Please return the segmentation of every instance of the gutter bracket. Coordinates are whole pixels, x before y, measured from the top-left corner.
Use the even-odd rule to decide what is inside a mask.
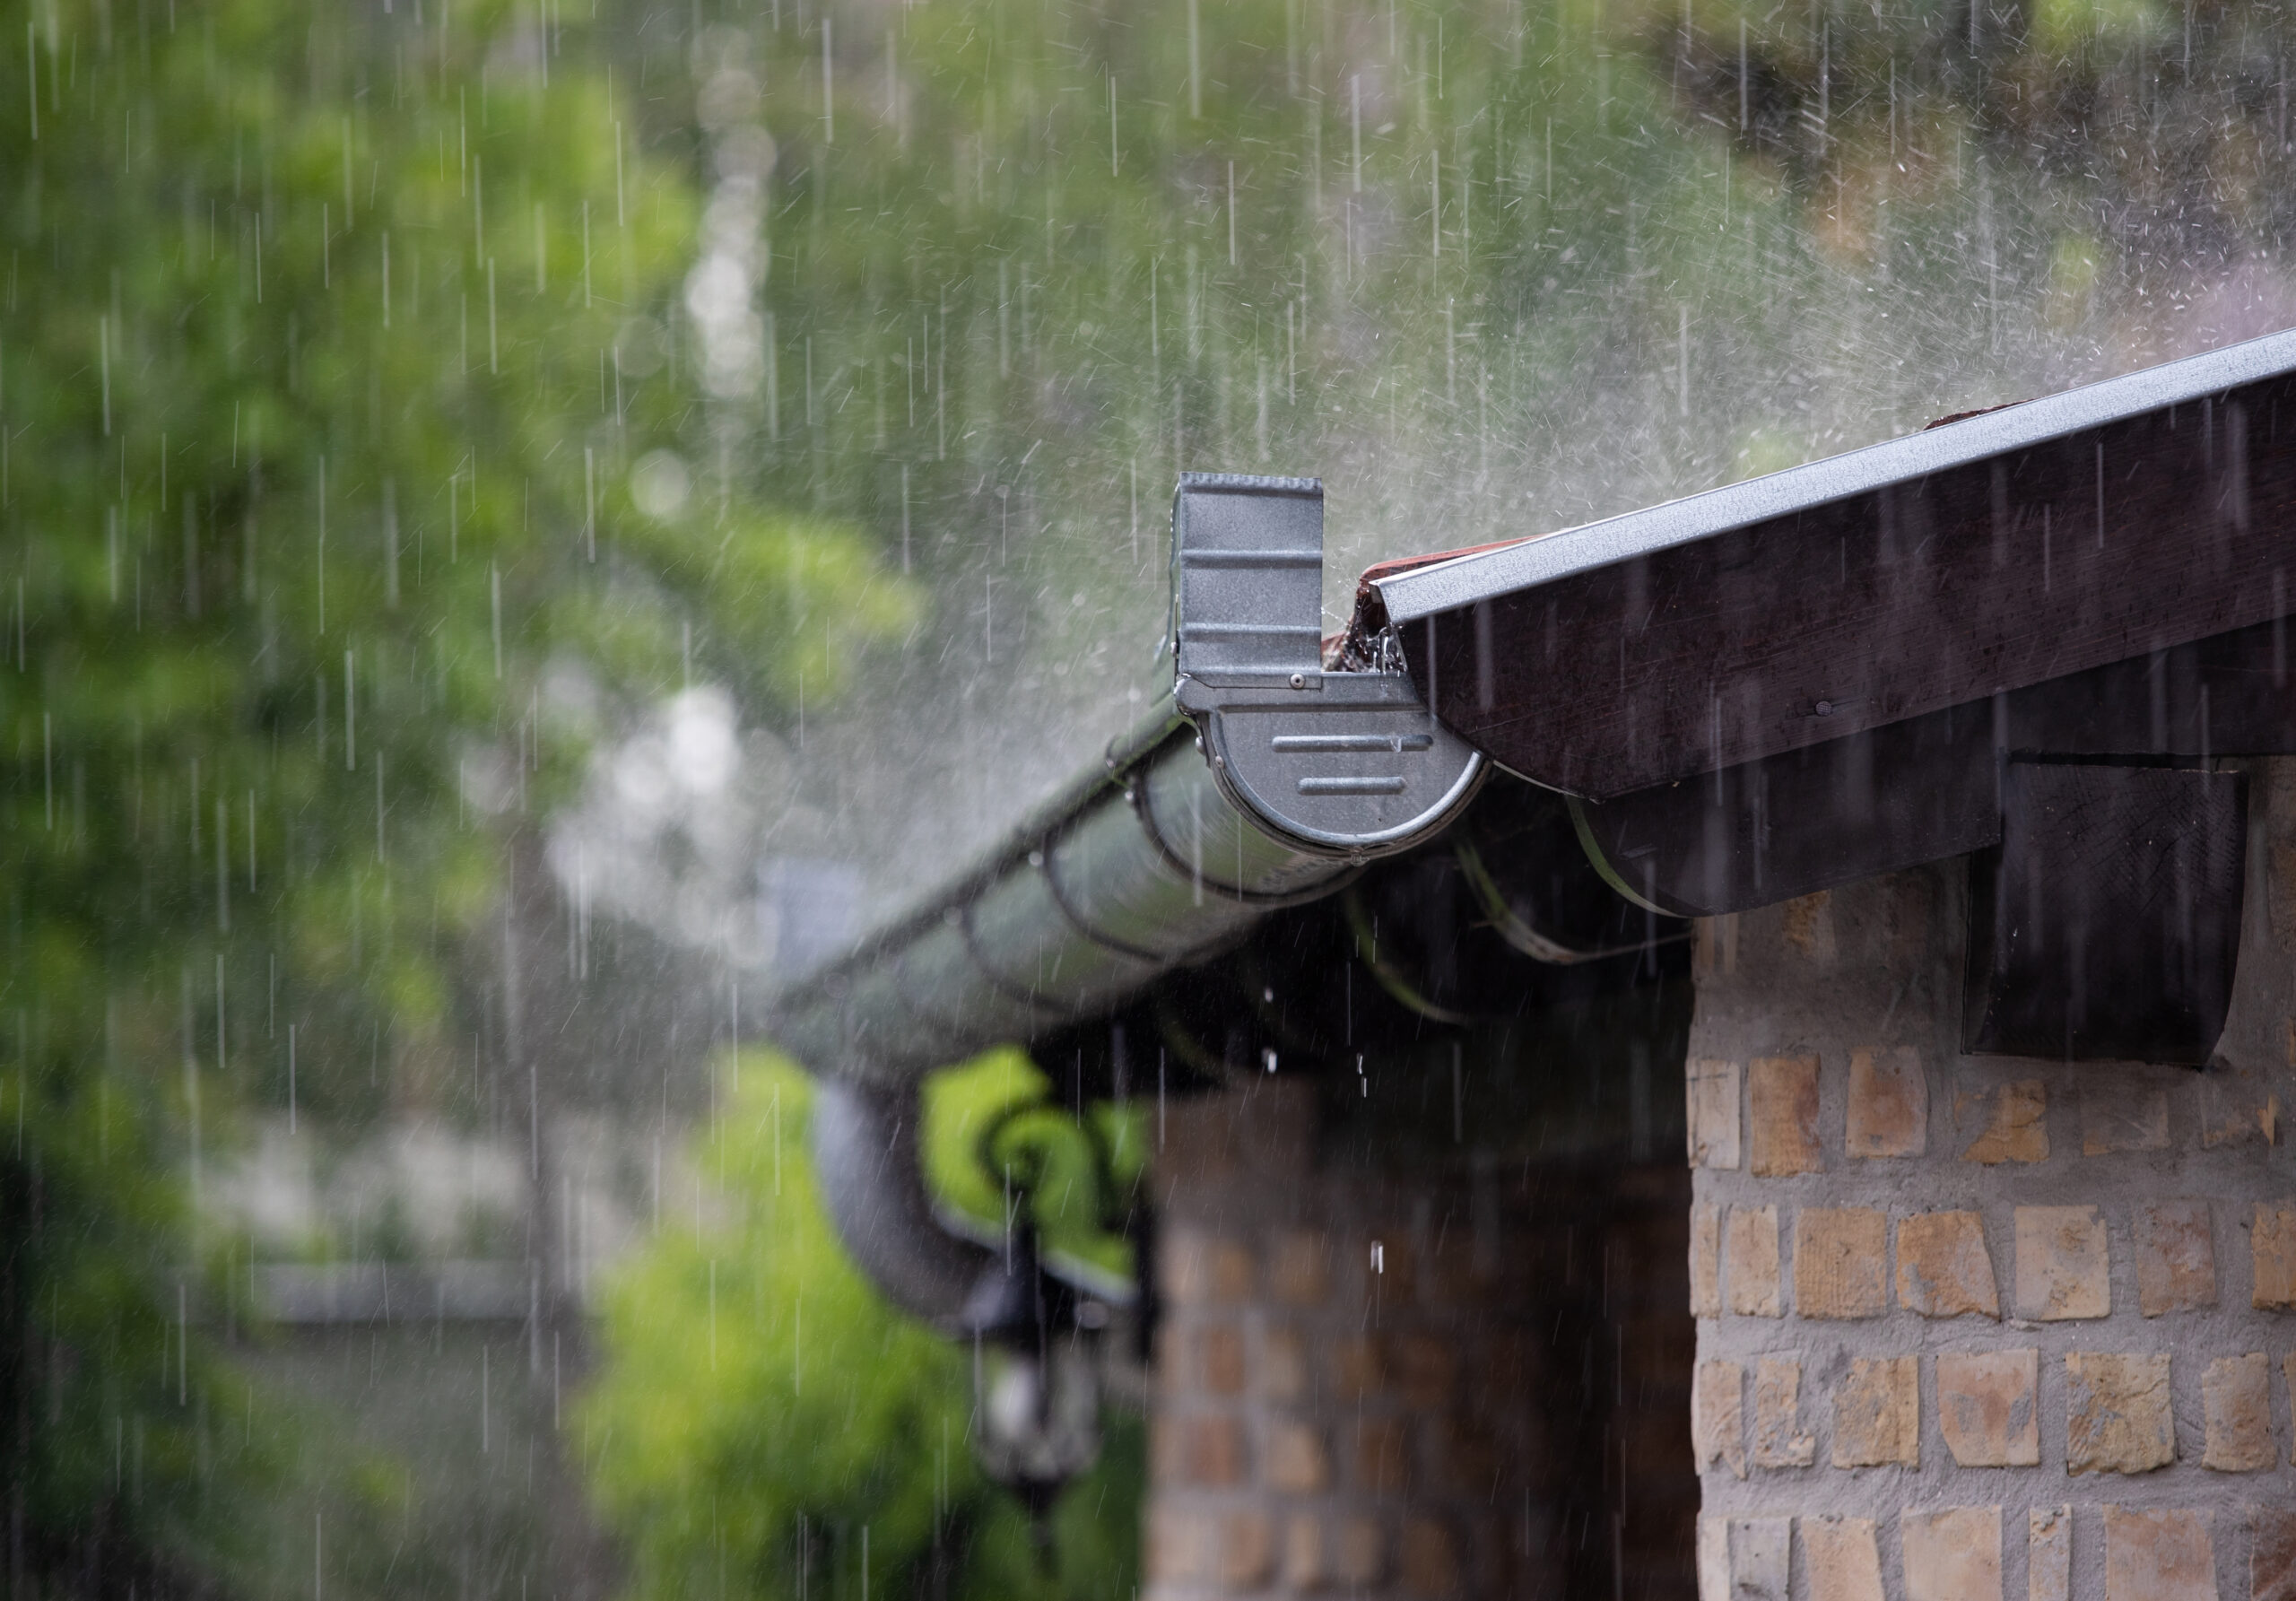
[[[1173,512],[1171,637],[1176,670],[1174,703],[1192,721],[1223,796],[1279,840],[1318,853],[1361,858],[1414,844],[1470,798],[1485,770],[1483,755],[1434,718],[1428,698],[1406,671],[1327,672],[1322,646],[1323,491],[1318,480],[1189,473],[1180,478]]]

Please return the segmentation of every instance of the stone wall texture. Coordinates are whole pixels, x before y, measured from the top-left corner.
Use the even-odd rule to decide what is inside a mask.
[[[1160,1298],[1151,1427],[1144,1593],[1154,1601],[1306,1595],[1408,1598],[1597,1596],[1686,1601],[1697,1483],[1686,1470],[1692,1326],[1682,1313],[1685,1184],[1672,1160],[1636,1166],[1464,1162],[1456,1168],[1364,1168],[1318,1146],[1314,1096],[1306,1083],[1274,1078],[1250,1092],[1171,1104],[1158,1166]]]
[[[1959,863],[1911,871],[1700,926],[1686,1084],[1694,1189],[1689,1280],[1698,1330],[1692,1433],[1704,1493],[1697,1542],[1700,1596],[1713,1601],[2296,1601],[2296,1166],[2283,1126],[2296,1091],[2296,763],[2274,762],[2255,780],[2247,911],[2232,1018],[2211,1069],[1967,1057],[1959,1050],[1966,874]]]

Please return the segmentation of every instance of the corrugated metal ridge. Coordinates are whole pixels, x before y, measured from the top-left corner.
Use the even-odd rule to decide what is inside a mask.
[[[1289,477],[1257,474],[1184,472],[1178,478],[1179,488],[1197,487],[1239,492],[1259,492],[1290,494],[1320,492],[1322,486],[1321,480],[1311,477]]]
[[[1401,624],[1579,572],[1627,561],[2095,428],[2130,415],[2196,401],[2248,383],[2296,372],[2296,331],[2287,331],[1975,415],[1926,431],[1621,516],[1503,545],[1372,580],[1389,622]]]
[[[1322,486],[1318,479],[1187,473],[1181,476],[1174,498],[1171,636],[1180,674],[1225,679],[1236,675],[1280,679],[1318,668],[1321,655]]]

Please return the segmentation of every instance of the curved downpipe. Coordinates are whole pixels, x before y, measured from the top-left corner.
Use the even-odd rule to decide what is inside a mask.
[[[891,1087],[845,1079],[824,1079],[816,1087],[811,1140],[820,1192],[837,1233],[857,1267],[896,1306],[948,1334],[1010,1339],[1040,1321],[1045,1300],[1033,1235],[1027,1228],[1017,1229],[1003,1253],[966,1238],[943,1223],[929,1194],[920,1159],[921,1109],[915,1083]]]
[[[994,1324],[1006,1297],[1008,1273],[1001,1255],[952,1233],[938,1222],[921,1168],[918,1097],[914,1083],[889,1086],[834,1077],[818,1080],[814,1094],[811,1137],[820,1193],[833,1224],[857,1266],[897,1307],[950,1332],[974,1332]]]

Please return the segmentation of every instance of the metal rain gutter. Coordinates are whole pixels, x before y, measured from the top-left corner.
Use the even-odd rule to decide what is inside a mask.
[[[1020,1042],[1115,1009],[1163,974],[1234,944],[1272,909],[1335,892],[1368,860],[1415,847],[1445,828],[1474,793],[1485,770],[1481,754],[1439,723],[1401,666],[1326,672],[1321,657],[1322,488],[1315,480],[1187,474],[1174,499],[1172,692],[1144,721],[1110,744],[1101,761],[1031,814],[977,865],[871,935],[849,955],[778,996],[770,1026],[777,1041],[816,1074],[897,1085],[998,1043]]]
[[[1441,726],[1399,664],[1326,672],[1321,646],[1322,488],[1315,480],[1187,474],[1175,495],[1170,627],[1174,679],[1169,696],[1088,770],[1029,815],[979,862],[868,936],[852,953],[774,998],[770,1033],[823,1082],[812,1133],[823,1202],[855,1259],[893,1302],[949,1333],[1027,1342],[1032,1319],[1062,1297],[1042,1293],[1031,1241],[1023,1264],[984,1247],[934,1206],[921,1169],[918,1084],[924,1074],[1002,1043],[1018,1043],[1117,1008],[1165,973],[1239,941],[1270,910],[1335,892],[1370,859],[1410,848],[1445,829],[1473,796],[1486,769],[1482,754]]]

